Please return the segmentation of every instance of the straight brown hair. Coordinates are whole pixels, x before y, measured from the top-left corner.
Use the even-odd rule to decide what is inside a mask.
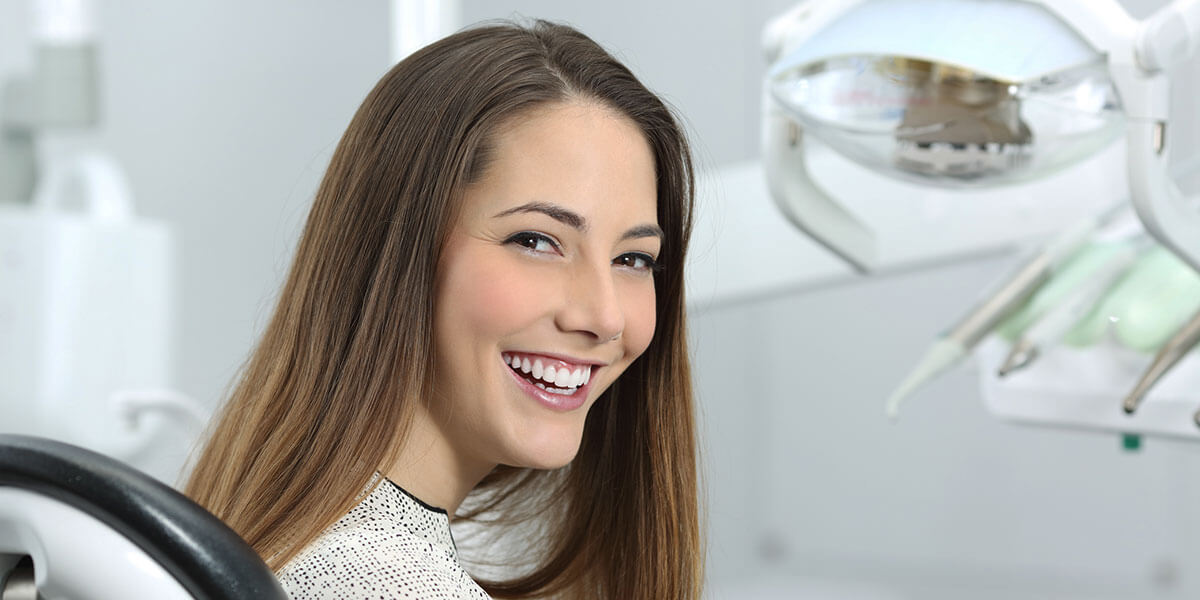
[[[589,38],[567,26],[538,21],[526,26],[505,22],[464,30],[420,50],[391,69],[371,91],[349,124],[321,183],[273,316],[224,406],[186,486],[186,493],[232,526],[276,571],[356,504],[378,470],[394,461],[417,403],[432,398],[435,270],[465,188],[486,170],[496,129],[511,119],[554,102],[598,102],[638,125],[653,153],[657,177],[657,218],[666,236],[658,259],[665,268],[655,274],[657,327],[649,347],[589,410],[579,453],[569,466],[551,472],[499,466],[476,487],[459,518],[512,523],[534,518],[541,540],[529,566],[505,580],[479,582],[489,594],[501,598],[563,597],[640,599],[699,598],[703,578],[694,415],[686,339],[683,266],[692,220],[694,172],[686,137],[670,110],[625,67]]]

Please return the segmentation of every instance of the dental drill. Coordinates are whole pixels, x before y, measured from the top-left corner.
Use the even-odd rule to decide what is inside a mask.
[[[1184,327],[1179,330],[1161,349],[1132,390],[1123,401],[1123,409],[1128,414],[1133,414],[1152,387],[1194,347],[1200,342],[1200,312],[1197,312]],[[1200,411],[1194,416],[1194,420],[1200,427]]]

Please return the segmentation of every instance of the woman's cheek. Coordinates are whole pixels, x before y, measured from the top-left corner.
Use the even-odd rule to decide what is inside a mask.
[[[536,265],[521,265],[519,258],[502,256],[502,252],[483,256],[471,262],[472,268],[463,274],[467,279],[460,287],[464,294],[469,294],[472,308],[466,317],[484,329],[507,333],[519,328],[537,316],[550,299],[546,280],[551,278],[549,273],[543,273],[538,277]]]
[[[656,327],[656,315],[657,311],[655,290],[652,281],[648,285],[638,286],[633,292],[636,300],[628,305],[626,312],[626,327],[623,335],[627,344],[627,352],[635,358],[644,352],[649,345],[653,338]]]

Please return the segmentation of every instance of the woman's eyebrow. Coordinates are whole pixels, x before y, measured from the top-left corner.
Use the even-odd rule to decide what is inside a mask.
[[[571,210],[552,203],[535,201],[502,211],[494,215],[493,218],[499,218],[516,214],[533,212],[542,213],[579,231],[587,231],[588,227],[586,218]],[[651,237],[657,238],[661,241],[665,236],[661,228],[656,224],[646,224],[632,227],[622,235],[621,240],[637,239]]]
[[[584,217],[568,209],[551,203],[534,201],[500,212],[492,217],[498,218],[520,213],[540,212],[579,231],[587,231],[587,222]]]
[[[655,224],[647,224],[634,227],[624,233],[621,239],[625,240],[652,237],[658,238],[661,242],[665,236],[661,228]]]

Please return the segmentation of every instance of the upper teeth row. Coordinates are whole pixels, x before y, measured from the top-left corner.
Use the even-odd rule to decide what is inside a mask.
[[[513,355],[504,355],[506,364],[525,373],[531,373],[535,379],[539,379],[549,384],[562,388],[576,387],[590,382],[591,365],[576,368],[572,370],[568,367],[545,366],[540,359],[531,360],[527,357],[523,358]]]

